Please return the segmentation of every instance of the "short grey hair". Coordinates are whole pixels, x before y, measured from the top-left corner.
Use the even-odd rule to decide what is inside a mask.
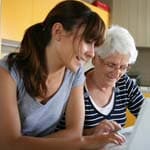
[[[131,64],[135,63],[136,60],[138,55],[138,52],[136,48],[134,40],[130,33],[129,33],[127,29],[124,28],[117,25],[114,25],[106,31],[106,37],[104,42],[101,46],[96,48],[95,50],[96,54],[100,56],[100,57],[104,59],[105,58],[116,52],[119,52],[117,53],[121,54],[129,55],[129,64]]]

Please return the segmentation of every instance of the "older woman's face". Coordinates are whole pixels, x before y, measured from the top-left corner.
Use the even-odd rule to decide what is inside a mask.
[[[112,86],[116,85],[115,84],[120,78],[128,69],[129,65],[128,62],[129,64],[129,57],[130,56],[121,54],[117,53],[115,53],[109,56],[104,59],[100,58],[102,57],[96,56],[95,64],[93,65],[95,65],[95,69],[97,73],[97,75],[98,73],[100,78],[101,76],[102,81],[106,83],[105,84]]]

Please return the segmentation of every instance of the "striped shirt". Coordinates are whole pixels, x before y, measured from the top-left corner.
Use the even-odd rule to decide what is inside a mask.
[[[143,102],[144,98],[139,88],[127,74],[124,74],[121,79],[116,82],[114,100],[114,102],[112,110],[106,115],[103,114],[96,109],[92,103],[88,92],[85,87],[84,90],[85,108],[85,121],[84,128],[92,128],[98,125],[99,123],[100,122],[105,119],[112,120],[116,121],[118,123],[122,126],[124,126],[126,122],[127,117],[126,114],[126,109],[128,108],[131,113],[135,116],[137,117],[138,114],[140,110],[142,102]]]
[[[85,129],[92,128],[98,125],[101,121],[105,119],[112,120],[116,121],[118,123],[122,126],[124,126],[126,122],[127,117],[126,114],[126,109],[128,108],[131,113],[135,116],[137,117],[138,114],[140,110],[142,103],[144,99],[143,95],[140,90],[139,88],[127,74],[126,74],[122,76],[116,83],[114,91],[114,101],[112,109],[107,115],[105,115],[98,111],[95,107],[91,101],[89,93],[86,89],[85,87],[84,90],[85,108],[85,118],[84,127]],[[64,129],[65,127],[65,115],[64,115],[60,122],[58,127],[56,128],[59,129]]]

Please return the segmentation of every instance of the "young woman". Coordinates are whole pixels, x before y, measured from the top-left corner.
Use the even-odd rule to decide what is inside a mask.
[[[7,150],[35,150],[60,150],[64,149],[69,150],[75,150],[91,148],[91,149],[99,147],[101,139],[100,135],[96,135],[84,137],[82,135],[82,131],[84,119],[84,104],[83,91],[84,75],[82,67],[84,62],[85,62],[94,56],[94,47],[100,45],[104,40],[105,27],[104,23],[100,17],[81,2],[72,0],[61,2],[53,8],[43,22],[33,25],[27,29],[22,40],[19,53],[13,53],[6,57],[0,61],[0,119],[0,149]],[[66,129],[55,133],[55,129],[65,109],[66,109]],[[115,134],[113,133],[105,137],[110,137],[109,142],[121,143],[123,139]],[[119,126],[113,123],[106,122],[102,124],[102,128],[111,129],[111,131],[119,128]],[[105,138],[103,142],[107,142]]]

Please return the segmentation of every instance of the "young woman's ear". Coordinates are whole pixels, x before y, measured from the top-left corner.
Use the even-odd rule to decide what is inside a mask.
[[[54,23],[54,25],[52,27],[52,36],[56,39],[54,40],[60,41],[61,39],[61,35],[63,34],[64,30],[63,25],[62,24],[58,22],[59,23]]]

